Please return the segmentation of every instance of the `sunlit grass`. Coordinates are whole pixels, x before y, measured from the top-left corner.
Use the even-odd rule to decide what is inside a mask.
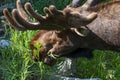
[[[21,32],[15,31],[11,29],[11,33],[12,33],[14,34],[10,34],[13,36],[9,39],[12,41],[12,45],[8,48],[1,49],[2,57],[0,68],[0,69],[3,73],[2,76],[3,76],[5,80],[14,80],[12,79],[20,80],[24,80],[29,76],[27,75],[31,72],[28,71],[28,69],[32,64],[31,56],[29,48],[29,42],[31,38],[30,39],[30,34],[32,35],[30,31],[28,32],[29,31],[25,32]]]
[[[11,43],[10,47],[2,48],[0,50],[2,58],[1,57],[0,65],[1,63],[0,68],[0,79],[2,79],[2,78],[6,80],[34,80],[32,79],[40,80],[44,80],[46,78],[46,74],[47,75],[51,72],[51,68],[46,66],[41,62],[34,62],[32,59],[31,51],[30,48],[30,44],[29,44],[31,39],[35,34],[38,31],[27,31],[23,32],[11,29],[9,30],[8,30],[10,34],[8,35],[11,36],[10,41],[12,41],[12,45]]]

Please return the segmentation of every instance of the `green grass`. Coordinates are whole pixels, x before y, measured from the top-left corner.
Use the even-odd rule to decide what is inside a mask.
[[[40,63],[35,63],[31,58],[31,52],[29,47],[29,43],[31,39],[35,34],[38,31],[31,31],[19,32],[15,30],[11,29],[8,29],[7,31],[8,37],[6,38],[10,40],[14,43],[8,48],[0,48],[0,54],[2,57],[0,61],[0,78],[6,80],[45,80],[45,79],[47,75],[52,73],[55,74],[55,70],[57,72],[56,66],[52,67],[49,67],[42,64],[44,63],[38,62]],[[100,51],[96,50],[95,52],[94,50],[94,58],[90,60],[89,60],[85,58],[81,58],[77,59],[77,76],[81,78],[91,78],[98,77],[103,79],[104,80],[120,80],[120,53],[113,52],[109,51]],[[71,0],[37,0],[36,3],[32,3],[35,9],[42,13],[42,8],[51,4],[55,4],[57,7],[57,8],[61,9],[67,5]],[[51,80],[52,80],[52,76],[50,76]],[[104,0],[107,1],[111,1],[109,0]],[[6,25],[6,22],[5,23]]]
[[[42,64],[44,63],[40,62],[36,63],[32,60],[31,56],[31,52],[29,47],[29,43],[31,39],[37,31],[31,31],[19,32],[16,30],[14,30],[10,28],[11,29],[6,30],[8,34],[7,36],[10,38],[7,38],[13,42],[11,46],[9,48],[5,47],[7,48],[0,48],[0,54],[1,58],[0,63],[0,79],[9,80],[33,80],[35,77],[35,80],[44,80],[45,77],[46,79],[46,75],[51,74],[49,73],[53,70],[49,67]]]
[[[90,60],[83,58],[78,59],[77,62],[78,60],[77,64],[78,62],[77,66],[77,70],[79,74],[77,75],[80,77],[86,78],[91,77],[98,77],[104,80],[119,80],[120,78],[120,53],[113,52],[109,51],[100,51],[96,50],[95,52],[94,50],[94,58]]]

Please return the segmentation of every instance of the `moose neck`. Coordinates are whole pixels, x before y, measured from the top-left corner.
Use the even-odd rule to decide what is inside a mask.
[[[83,37],[78,36],[80,37],[79,40],[81,40],[81,44],[80,41],[78,41],[81,48],[87,48],[92,49],[105,50],[109,50],[118,51],[119,49],[119,47],[114,45],[112,45],[107,42],[100,37],[98,36],[100,35],[97,35],[93,32],[90,30],[89,34],[87,36]]]
[[[116,50],[120,50],[120,35],[119,37],[120,31],[120,8],[119,10],[120,6],[120,1],[114,1],[116,2],[112,2],[96,6],[88,9],[89,12],[93,12],[94,11],[98,13],[98,16],[94,21],[87,25],[88,30],[89,28],[90,33],[84,38],[83,38],[85,43],[87,46],[88,47],[100,49],[104,49],[107,50],[105,49]]]

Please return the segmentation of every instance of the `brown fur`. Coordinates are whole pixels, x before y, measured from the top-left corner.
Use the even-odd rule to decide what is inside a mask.
[[[74,51],[79,48],[87,48],[92,49],[107,50],[120,51],[120,35],[119,37],[120,31],[120,1],[115,1],[117,2],[112,2],[104,4],[99,5],[95,7],[91,8],[88,9],[88,13],[92,11],[94,11],[98,12],[98,16],[94,21],[87,25],[87,29],[89,30],[89,34],[86,35],[88,36],[83,37],[79,36],[73,31],[71,29],[60,31],[42,31],[42,30],[33,38],[31,42],[31,46],[32,46],[36,43],[32,43],[35,41],[42,42],[42,45],[40,52],[40,54],[43,54],[39,56],[43,56],[44,54],[44,57],[42,57],[42,61],[45,61],[45,63],[51,64],[51,61],[53,61],[56,59],[52,59],[48,57],[49,53],[49,52],[55,54],[59,57],[63,55],[68,54]],[[110,22],[109,23],[106,21],[110,20]],[[54,41],[52,43],[51,40],[52,40]],[[57,40],[53,40],[53,39],[55,39]],[[52,35],[52,39],[51,37]],[[48,45],[49,43],[49,47]],[[48,59],[48,63],[47,61]]]
[[[114,5],[112,6],[116,5],[120,5],[120,1],[111,1],[113,2],[109,2],[102,4],[97,5],[93,7],[88,8],[89,11],[93,11],[98,12],[104,9],[110,8],[108,7],[110,6]],[[110,10],[105,10],[108,11]]]

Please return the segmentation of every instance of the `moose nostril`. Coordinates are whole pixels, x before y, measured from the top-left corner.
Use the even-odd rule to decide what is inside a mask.
[[[48,57],[47,56],[44,60],[44,64],[51,66],[53,66],[56,62],[56,60],[52,58]]]
[[[49,65],[51,65],[51,61],[50,58],[45,58],[44,60],[44,64]]]

